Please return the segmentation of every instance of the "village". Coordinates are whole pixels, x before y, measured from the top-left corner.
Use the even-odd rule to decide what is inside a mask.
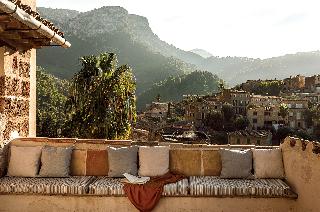
[[[191,143],[195,144],[199,143],[245,145],[260,145],[264,146],[277,145],[288,135],[294,135],[306,139],[319,139],[320,131],[319,114],[320,92],[320,75],[308,76],[297,75],[281,80],[250,80],[232,88],[225,88],[222,84],[220,91],[207,96],[199,95],[184,95],[181,102],[161,102],[161,96],[157,96],[155,101],[146,106],[146,110],[138,115],[136,127],[133,134],[134,139],[141,141],[154,141],[186,143]]]

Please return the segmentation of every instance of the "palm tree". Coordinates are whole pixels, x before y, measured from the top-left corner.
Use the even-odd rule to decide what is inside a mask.
[[[126,138],[130,135],[131,123],[135,121],[136,113],[136,108],[135,93],[136,87],[134,78],[130,67],[126,65],[117,67],[117,58],[115,54],[111,53],[103,53],[98,56],[88,56],[81,58],[82,68],[74,77],[71,83],[70,95],[66,104],[66,108],[69,114],[69,120],[65,129],[74,131],[75,136],[83,138],[104,138],[113,139]]]

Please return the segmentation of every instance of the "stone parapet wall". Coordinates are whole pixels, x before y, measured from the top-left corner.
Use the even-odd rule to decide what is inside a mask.
[[[297,205],[297,211],[303,211],[314,212],[319,211],[320,205],[320,149],[320,143],[308,141],[290,137],[287,137],[281,147],[283,153],[283,157],[286,179],[288,183],[294,191],[298,194]]]
[[[107,197],[85,196],[81,197],[73,196],[62,196],[28,195],[0,195],[0,202],[2,202],[0,211],[12,212],[21,211],[27,212],[42,211],[61,212],[59,211],[70,212],[139,212],[130,202],[127,197]],[[239,197],[235,198],[193,197],[162,197],[153,212],[203,212],[211,211],[222,212],[250,212],[300,212],[295,209],[295,200],[278,198],[243,198]]]

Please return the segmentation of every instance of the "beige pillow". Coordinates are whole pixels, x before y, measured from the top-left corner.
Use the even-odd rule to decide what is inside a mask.
[[[169,147],[165,146],[159,146],[155,147],[139,147],[139,163],[140,167],[138,172],[140,176],[160,176],[165,174],[170,171],[169,170]]]
[[[10,157],[8,169],[8,176],[30,177],[36,177],[38,173],[42,146],[32,147],[23,147],[11,146],[10,151]]]
[[[281,179],[285,177],[283,164],[282,155],[281,149],[254,149],[253,152],[253,160],[255,177],[258,178],[276,178]]]

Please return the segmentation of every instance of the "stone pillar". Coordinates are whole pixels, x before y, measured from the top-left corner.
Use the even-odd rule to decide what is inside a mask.
[[[29,136],[34,137],[36,136],[36,50],[34,49],[23,52],[16,51],[6,47],[1,47],[0,50],[0,144],[9,140],[11,136],[18,136],[25,137]],[[36,10],[36,0],[22,0],[21,2],[30,6],[34,10]]]
[[[34,70],[31,71],[32,50],[24,52],[13,51],[11,48],[3,47],[0,51],[2,56],[0,64],[0,119],[1,117],[0,126],[0,139],[7,141],[13,136],[19,136],[26,137],[35,133],[35,129],[29,129],[30,126],[34,127],[32,122],[35,121],[35,117],[29,117],[34,115],[34,105],[29,104],[32,102],[33,104],[36,102],[30,98],[30,93],[34,93],[30,91],[30,75],[33,75]]]

